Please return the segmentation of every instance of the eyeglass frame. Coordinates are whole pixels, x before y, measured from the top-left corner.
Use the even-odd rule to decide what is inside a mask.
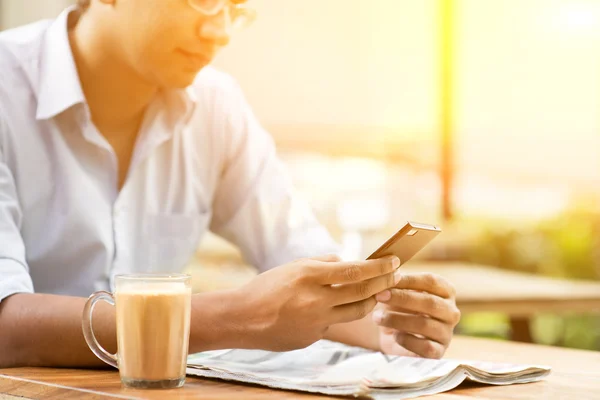
[[[254,9],[246,7],[241,3],[236,2],[233,0],[226,0],[222,1],[222,5],[215,7],[214,11],[209,11],[200,7],[192,0],[187,0],[188,5],[193,9],[198,12],[207,17],[211,17],[215,16],[219,14],[228,6],[230,22],[235,26],[235,20],[241,16],[245,17],[248,21],[246,25],[248,25],[254,21],[256,17],[256,12]],[[234,11],[232,14],[232,10]]]

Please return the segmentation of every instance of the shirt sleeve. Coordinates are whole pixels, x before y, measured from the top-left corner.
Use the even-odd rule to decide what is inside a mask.
[[[12,294],[25,292],[33,293],[33,285],[26,262],[24,243],[20,234],[20,228],[22,220],[22,215],[17,196],[15,184],[11,170],[6,164],[3,152],[0,145],[0,302]],[[4,138],[7,134],[0,108],[0,138]]]
[[[339,246],[332,238],[324,226],[319,223],[309,205],[294,189],[286,169],[276,153],[275,145],[271,136],[262,128],[245,100],[240,88],[237,84],[233,83],[227,99],[228,108],[226,115],[224,142],[223,146],[225,153],[221,177],[214,196],[213,209],[212,231],[237,245],[248,262],[263,271],[299,258],[340,253]]]

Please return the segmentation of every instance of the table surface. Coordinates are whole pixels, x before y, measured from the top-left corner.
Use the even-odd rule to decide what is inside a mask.
[[[433,400],[500,399],[563,399],[600,399],[600,352],[595,352],[465,337],[456,337],[447,353],[447,358],[472,359],[490,361],[550,365],[554,370],[544,381],[528,384],[505,386],[477,386],[470,384],[464,385],[452,391],[426,398]],[[110,398],[177,399],[190,399],[200,397],[206,399],[229,399],[233,398],[256,399],[270,398],[277,399],[304,399],[331,398],[295,392],[280,391],[240,384],[229,383],[221,381],[188,377],[183,388],[171,390],[142,390],[126,389],[121,386],[117,372],[109,370],[85,370],[26,368],[0,369],[0,400],[3,395],[12,400],[14,395],[32,399],[87,399]]]
[[[424,271],[436,273],[448,279],[457,289],[457,304],[463,313],[478,312],[502,312],[512,316],[527,317],[540,312],[600,312],[600,282],[558,279],[550,278],[532,274],[510,271],[492,267],[474,264],[439,262],[422,262],[414,261],[407,264],[401,268],[407,271],[415,272]]]

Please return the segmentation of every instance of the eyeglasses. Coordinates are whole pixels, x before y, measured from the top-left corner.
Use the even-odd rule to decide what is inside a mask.
[[[208,17],[218,15],[221,11],[225,10],[233,28],[244,28],[250,25],[256,18],[256,11],[242,6],[242,0],[188,0],[189,5],[195,10]]]

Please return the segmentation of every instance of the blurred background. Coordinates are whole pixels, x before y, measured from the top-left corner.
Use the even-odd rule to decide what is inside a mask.
[[[549,277],[593,281],[600,281],[600,0],[288,0],[284,1],[252,0],[248,3],[259,12],[256,22],[237,36],[214,64],[238,79],[261,122],[272,134],[296,184],[350,258],[364,258],[407,220],[441,225],[444,233],[417,257],[422,260],[484,265]],[[531,317],[531,340],[541,343],[600,350],[600,318],[597,313],[543,312]],[[204,240],[189,268],[202,276],[195,284],[198,291],[240,284],[255,273],[242,260],[234,247],[212,235]],[[0,0],[0,29],[6,29],[43,18],[53,17],[75,0]],[[459,330],[463,334],[509,338],[511,325],[508,314],[493,312],[477,312],[464,315]]]

